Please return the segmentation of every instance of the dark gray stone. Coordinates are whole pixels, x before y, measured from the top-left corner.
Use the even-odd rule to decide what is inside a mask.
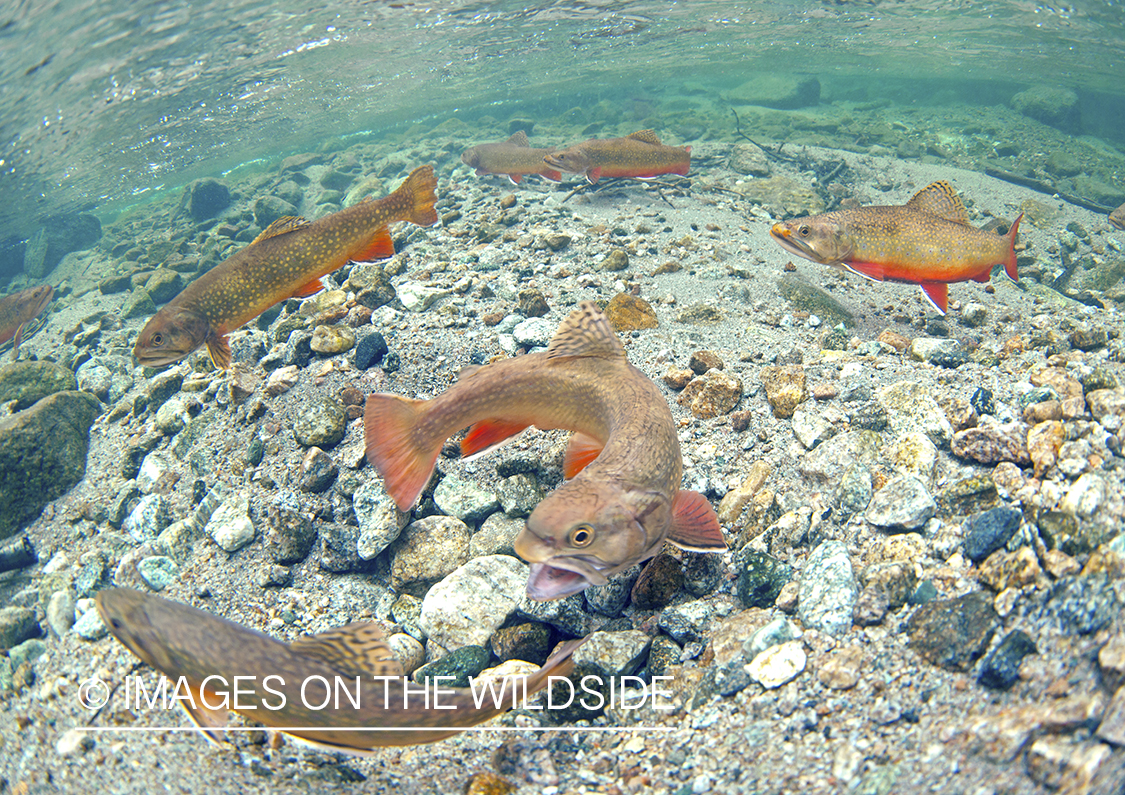
[[[965,556],[975,563],[982,561],[994,552],[1004,547],[1018,530],[1022,519],[1022,513],[1015,509],[1004,507],[997,507],[969,518],[964,527],[963,549]]]
[[[77,389],[77,383],[75,375],[72,371],[56,363],[44,361],[20,361],[0,369],[0,403],[16,400],[15,410],[20,411],[29,407],[44,397],[62,391],[73,391]]]
[[[991,599],[983,592],[977,591],[958,598],[932,601],[918,608],[907,622],[909,645],[928,662],[953,671],[966,671],[985,653],[998,623],[998,618],[993,608]]]
[[[489,650],[481,646],[470,645],[458,649],[435,661],[419,667],[412,675],[414,682],[423,683],[429,680],[428,689],[438,686],[443,688],[452,687],[468,687],[470,678],[478,675],[488,666],[491,656]],[[454,678],[436,680],[438,676]]]
[[[781,590],[792,578],[793,571],[791,566],[763,552],[759,552],[745,547],[736,557],[735,566],[738,576],[738,596],[745,607],[772,608]]]
[[[194,221],[201,221],[213,217],[229,206],[231,198],[229,188],[223,183],[214,179],[201,179],[191,185],[189,197],[189,213]]]
[[[1052,588],[1047,603],[1047,610],[1058,622],[1061,630],[1067,634],[1090,634],[1108,626],[1119,611],[1119,606],[1113,586],[1105,575],[1071,576],[1060,578]]]
[[[1021,630],[1014,630],[1004,637],[998,645],[984,661],[978,678],[981,684],[992,689],[1009,689],[1019,678],[1019,668],[1022,660],[1026,655],[1038,653],[1034,639]]]

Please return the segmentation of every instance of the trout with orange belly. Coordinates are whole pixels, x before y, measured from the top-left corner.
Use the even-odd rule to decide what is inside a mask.
[[[467,149],[461,156],[462,162],[474,168],[477,175],[496,174],[506,175],[513,184],[520,184],[523,175],[536,174],[550,181],[557,182],[561,181],[561,174],[544,163],[544,156],[553,152],[553,148],[531,148],[525,131],[516,131],[506,142],[482,144]]]
[[[23,333],[27,325],[40,315],[53,296],[53,287],[49,285],[40,285],[3,297],[0,301],[0,345],[14,338],[12,356],[15,358],[23,338]]]
[[[408,512],[423,491],[445,440],[462,428],[472,426],[461,445],[463,455],[472,455],[489,450],[530,427],[574,430],[565,456],[564,473],[570,479],[539,503],[514,542],[515,551],[531,564],[527,595],[536,600],[557,599],[576,593],[657,554],[666,540],[685,549],[715,553],[727,549],[716,515],[703,494],[680,489],[682,461],[675,425],[667,403],[655,384],[627,361],[626,353],[604,314],[591,302],[583,302],[564,320],[546,350],[466,370],[455,385],[432,400],[413,400],[385,393],[368,396],[365,412],[366,457],[384,478],[386,489],[401,510]]]
[[[630,177],[644,179],[670,173],[685,175],[690,169],[690,146],[676,147],[663,145],[653,130],[642,130],[623,138],[603,139],[590,139],[583,143],[546,155],[543,160],[552,168],[573,173],[584,173],[590,183],[597,183],[601,177]]]
[[[948,284],[971,280],[987,284],[994,265],[1003,264],[1007,275],[1014,281],[1019,279],[1014,245],[1022,214],[1014,221],[1005,237],[970,225],[965,207],[949,182],[938,181],[920,190],[903,206],[876,206],[837,211],[776,223],[770,235],[789,252],[821,264],[840,265],[867,278],[878,281],[886,280],[918,284],[926,298],[942,315],[947,312]]]
[[[226,335],[285,298],[310,296],[326,287],[320,278],[351,261],[369,261],[388,258],[396,253],[387,226],[398,221],[408,221],[423,227],[437,223],[434,189],[436,182],[431,165],[416,168],[396,191],[380,200],[368,200],[310,223],[303,218],[288,216],[277,219],[250,244],[194,281],[164,307],[144,326],[133,351],[141,365],[156,367],[177,362],[204,344],[214,365],[222,370],[230,366],[231,354]]]
[[[583,640],[569,641],[523,683],[509,677],[495,688],[483,683],[468,689],[410,683],[407,693],[403,671],[375,624],[360,621],[286,644],[261,633],[184,604],[129,589],[110,588],[96,594],[97,609],[113,636],[143,661],[170,678],[165,693],[179,703],[210,740],[217,741],[227,723],[227,712],[233,711],[303,741],[337,751],[361,753],[383,746],[401,746],[432,742],[448,737],[507,711],[519,696],[531,695],[547,685],[549,676],[566,676],[572,668],[570,656]]]

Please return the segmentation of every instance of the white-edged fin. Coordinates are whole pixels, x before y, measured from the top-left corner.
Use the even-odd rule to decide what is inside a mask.
[[[699,552],[725,552],[728,548],[716,514],[706,497],[697,492],[688,490],[679,490],[673,500],[672,507],[673,518],[667,541],[682,549]]]
[[[944,282],[921,282],[919,285],[923,294],[932,306],[943,316],[947,313],[948,297],[948,284]]]
[[[965,206],[955,190],[948,182],[941,180],[932,183],[919,191],[906,203],[906,207],[915,210],[928,213],[949,221],[960,224],[969,225],[969,218]]]
[[[877,263],[855,262],[845,262],[844,267],[848,270],[870,280],[882,282],[884,279],[884,267]]]
[[[373,622],[354,622],[347,625],[310,636],[301,637],[290,644],[290,648],[294,653],[323,662],[341,673],[363,677],[372,676],[403,676],[403,669],[384,639],[382,631]]]
[[[211,709],[204,703],[204,695],[201,687],[192,683],[188,685],[191,692],[191,699],[190,703],[185,699],[177,699],[180,706],[209,742],[218,745],[223,743],[225,739],[225,730],[228,719],[228,711],[224,709]],[[212,703],[219,700],[218,695],[211,698]]]
[[[584,301],[561,323],[556,333],[548,345],[547,354],[548,359],[564,357],[586,357],[625,358],[626,352],[608,319],[594,301]]]

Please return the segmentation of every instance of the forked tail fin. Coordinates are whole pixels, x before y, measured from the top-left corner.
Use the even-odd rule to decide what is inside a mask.
[[[413,205],[408,221],[420,226],[431,226],[439,221],[435,209],[436,197],[434,192],[437,184],[432,165],[425,165],[414,169],[403,184],[396,192],[404,192],[412,196]]]
[[[433,471],[443,440],[439,439],[432,449],[422,449],[416,440],[413,431],[418,421],[418,406],[424,402],[387,394],[374,394],[367,397],[364,421],[366,453],[368,460],[384,479],[386,490],[401,511],[409,511],[424,489]]]

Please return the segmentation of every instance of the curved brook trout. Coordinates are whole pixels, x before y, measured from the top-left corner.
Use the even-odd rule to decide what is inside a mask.
[[[212,362],[220,370],[228,367],[232,358],[226,335],[285,298],[310,296],[326,287],[320,278],[351,261],[369,261],[388,258],[396,253],[387,226],[396,221],[408,221],[423,227],[437,223],[434,189],[437,183],[430,165],[416,168],[396,191],[380,200],[367,200],[312,222],[293,216],[280,217],[247,246],[191,283],[145,325],[132,352],[141,365],[156,367],[177,362],[202,345],[206,346]]]
[[[917,192],[905,205],[864,207],[821,214],[778,223],[772,227],[771,236],[789,252],[821,264],[840,265],[867,278],[878,281],[886,280],[918,284],[926,298],[943,315],[947,312],[948,284],[970,280],[988,283],[993,266],[1002,263],[1009,278],[1019,281],[1014,245],[1022,214],[1014,222],[1005,236],[972,227],[961,199],[948,182],[938,181]]]
[[[682,459],[674,422],[664,397],[653,382],[627,361],[626,354],[603,312],[592,302],[583,302],[565,319],[546,350],[466,370],[456,384],[433,400],[412,400],[389,394],[369,395],[365,411],[367,458],[385,479],[386,489],[401,510],[408,512],[424,489],[445,440],[460,429],[472,426],[460,449],[470,456],[493,448],[533,425],[541,429],[561,428],[574,431],[565,455],[564,472],[569,479],[535,507],[514,544],[516,552],[532,565],[527,594],[536,601],[561,598],[580,591],[657,554],[666,540],[685,549],[709,553],[727,549],[715,512],[702,494],[681,489]]]
[[[22,341],[25,328],[40,315],[53,297],[53,285],[40,285],[3,297],[0,301],[0,345],[14,338],[12,356],[14,360]]]
[[[533,694],[547,685],[549,676],[566,676],[572,668],[570,656],[583,640],[566,642],[540,669],[521,682],[518,677],[506,678],[501,685],[458,688],[410,683],[405,694],[403,671],[375,624],[360,621],[287,644],[194,607],[130,589],[114,588],[98,592],[96,606],[112,635],[139,658],[168,677],[167,690],[211,740],[218,741],[227,722],[228,709],[303,741],[335,750],[362,753],[378,747],[411,745],[441,740],[505,712],[520,696]]]
[[[506,175],[513,184],[520,184],[523,175],[536,174],[552,182],[561,182],[561,174],[544,163],[544,156],[552,152],[554,148],[532,148],[525,132],[521,130],[513,134],[506,142],[481,144],[465,150],[461,156],[462,162],[474,168],[477,175],[496,174]]]
[[[663,145],[653,130],[642,130],[623,138],[603,139],[591,139],[563,150],[545,155],[544,160],[551,168],[574,173],[584,173],[590,183],[596,183],[602,177],[630,177],[644,179],[670,173],[686,175],[690,169],[690,146],[676,147]]]

